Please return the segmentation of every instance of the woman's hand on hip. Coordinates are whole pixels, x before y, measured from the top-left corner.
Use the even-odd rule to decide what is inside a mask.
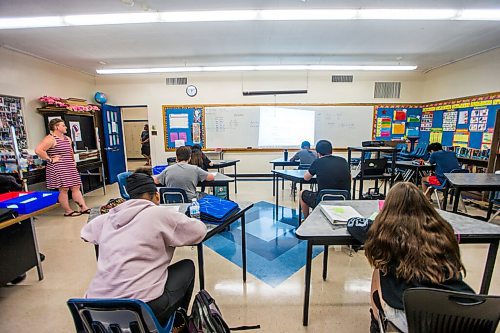
[[[56,163],[60,161],[61,157],[60,155],[55,155],[51,157],[52,161],[52,163]]]

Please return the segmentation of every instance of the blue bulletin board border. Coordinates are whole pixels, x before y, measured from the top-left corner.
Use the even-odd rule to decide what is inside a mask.
[[[186,145],[200,144],[204,149],[206,140],[205,135],[205,110],[203,105],[184,105],[180,106],[176,105],[163,105],[162,108],[163,115],[164,139],[164,143],[165,151],[175,151],[175,140],[184,140]],[[174,115],[177,115],[181,117],[180,122],[184,122],[184,115],[187,119],[187,127],[179,127],[175,126],[175,128],[171,122]]]
[[[422,130],[422,114],[432,112],[432,124],[431,128],[438,129],[443,128],[443,120],[445,112],[457,111],[457,117],[454,130],[442,131],[442,146],[453,146],[453,138],[456,133],[469,133],[469,137],[468,148],[482,149],[482,142],[484,133],[492,132],[495,125],[496,114],[500,108],[500,93],[491,93],[480,95],[428,103],[416,104],[396,104],[378,105],[374,106],[373,127],[372,138],[375,140],[394,140],[403,139],[408,135],[411,122],[406,122],[405,135],[394,135],[392,131],[394,123],[398,123],[394,119],[394,114],[396,110],[406,109],[407,115],[407,120],[409,116],[420,116],[420,124],[418,133],[419,139],[424,142],[429,142],[431,132],[428,130]],[[488,110],[486,125],[484,130],[472,130],[471,121],[472,111],[478,111],[480,110]],[[377,128],[379,118],[384,118],[385,130],[384,136],[376,134],[381,134],[380,128]],[[468,119],[466,123],[459,123],[459,117],[461,112],[467,112]],[[387,121],[390,117],[391,121],[389,136],[388,133]],[[415,126],[410,134],[416,134]]]

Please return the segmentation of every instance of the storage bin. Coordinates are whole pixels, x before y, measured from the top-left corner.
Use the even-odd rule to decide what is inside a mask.
[[[153,175],[157,175],[161,173],[163,170],[167,168],[167,165],[157,165],[159,166],[154,166],[152,169],[152,171]]]
[[[17,198],[21,196],[26,195],[31,193],[33,192],[26,192],[16,191],[12,191],[14,192],[9,192],[2,194],[0,194],[0,202],[1,202],[12,199]]]
[[[11,208],[15,210],[20,214],[28,214],[33,212],[39,210],[57,203],[58,197],[59,192],[39,192],[25,193],[25,192],[20,195],[17,191],[18,195],[16,197],[0,202],[0,208]]]

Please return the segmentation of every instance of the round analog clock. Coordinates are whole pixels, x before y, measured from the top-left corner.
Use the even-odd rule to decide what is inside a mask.
[[[197,89],[194,85],[190,85],[188,86],[187,86],[186,90],[186,94],[191,97],[194,97],[197,93]]]

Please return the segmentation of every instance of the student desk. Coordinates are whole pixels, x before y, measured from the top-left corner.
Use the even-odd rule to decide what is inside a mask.
[[[305,288],[303,312],[303,325],[307,327],[308,321],[312,256],[312,247],[315,245],[361,245],[348,232],[345,226],[333,226],[326,218],[318,206],[299,227],[296,231],[297,238],[307,241],[307,247],[305,277]],[[479,220],[468,217],[455,214],[441,210],[437,210],[442,217],[451,224],[460,240],[460,244],[481,243],[489,244],[489,248],[485,268],[481,285],[480,292],[484,294],[488,292],[493,273],[500,237],[500,226],[483,222]],[[378,210],[378,203],[374,200],[354,201],[329,201],[324,203],[333,205],[346,206],[350,206],[357,210],[362,216],[369,216],[374,212]],[[325,251],[323,263],[323,278],[326,279],[327,263],[327,253]]]
[[[45,213],[59,206],[59,204],[54,204],[43,209],[27,214],[20,215],[16,218],[4,221],[0,223],[0,286],[5,284],[11,281],[18,276],[23,274],[33,267],[37,267],[39,281],[44,279],[43,272],[39,254],[39,251],[34,223],[34,217]]]
[[[403,175],[403,180],[405,181],[409,181],[413,179],[414,184],[419,185],[419,181],[421,173],[434,170],[435,166],[430,164],[419,165],[417,164],[413,164],[412,161],[396,161],[396,168],[405,169],[405,171]]]
[[[286,165],[287,166],[299,166],[301,162],[297,161],[293,162],[288,160],[289,161],[285,161],[283,158],[280,158],[270,161],[273,167],[273,196],[275,196],[276,195],[275,184],[277,181],[277,176],[274,172],[277,166],[281,166],[284,171]],[[284,189],[284,181],[283,179],[282,185],[282,189]]]
[[[490,198],[492,199],[494,195],[494,191],[500,190],[500,174],[486,173],[445,173],[444,175],[447,180],[444,195],[444,200],[443,209],[446,210],[447,198],[451,186],[454,189],[455,193],[454,192],[453,212],[457,214],[460,195],[463,190],[482,191],[491,191]],[[486,220],[489,220],[491,212],[492,204],[490,199],[490,207],[488,210]]]
[[[381,147],[348,147],[348,165],[351,166],[352,152],[360,152],[361,154],[360,163],[361,167],[359,171],[356,175],[353,175],[353,184],[352,197],[355,198],[356,180],[360,180],[360,187],[358,197],[360,199],[362,199],[363,192],[364,180],[375,180],[375,186],[378,187],[378,179],[385,179],[390,180],[390,185],[391,187],[394,181],[395,171],[395,166],[397,153],[397,149],[394,147],[389,147],[383,146]],[[392,169],[390,174],[385,173],[381,175],[365,175],[364,170],[364,163],[367,158],[365,158],[365,153],[376,153],[376,159],[381,159],[381,153],[390,153],[392,156],[389,167]],[[370,159],[374,159],[371,156]]]
[[[227,197],[229,200],[229,183],[235,181],[235,179],[221,173],[217,172],[217,173],[214,180],[212,181],[205,181],[199,184],[198,183],[199,187],[201,184],[207,186],[212,187],[213,191],[214,195],[215,193],[215,187],[218,186],[222,186],[226,187]]]
[[[231,216],[224,222],[218,225],[210,224],[206,224],[207,228],[207,234],[201,243],[197,244],[198,264],[200,289],[204,289],[205,285],[204,274],[204,265],[203,242],[211,238],[216,234],[229,227],[233,223],[239,219],[241,219],[241,232],[242,238],[241,242],[242,252],[242,263],[243,277],[242,275],[243,282],[246,282],[247,263],[246,256],[246,219],[245,215],[247,211],[253,207],[253,203],[243,201],[238,203],[240,210]],[[168,204],[171,206],[179,206],[179,212],[182,213],[186,212],[190,204],[185,203],[181,204]],[[99,216],[99,208],[93,208],[89,217],[87,223]],[[98,257],[98,245],[95,245],[96,257]]]
[[[308,170],[272,170],[273,174],[274,174],[273,179],[276,178],[276,180],[273,185],[275,190],[275,210],[276,218],[278,217],[279,195],[279,183],[278,176],[285,180],[289,180],[293,182],[299,183],[300,189],[301,190],[304,183],[312,184],[316,183],[316,175],[309,181],[304,180],[304,175]],[[299,223],[300,225],[302,211],[301,210],[300,201],[299,199],[298,214]]]
[[[214,160],[212,161],[213,165],[208,168],[211,169],[217,169],[218,172],[220,172],[220,169],[224,169],[226,167],[234,166],[234,176],[233,174],[235,185],[235,193],[237,193],[237,168],[236,164],[241,161],[239,160]]]

